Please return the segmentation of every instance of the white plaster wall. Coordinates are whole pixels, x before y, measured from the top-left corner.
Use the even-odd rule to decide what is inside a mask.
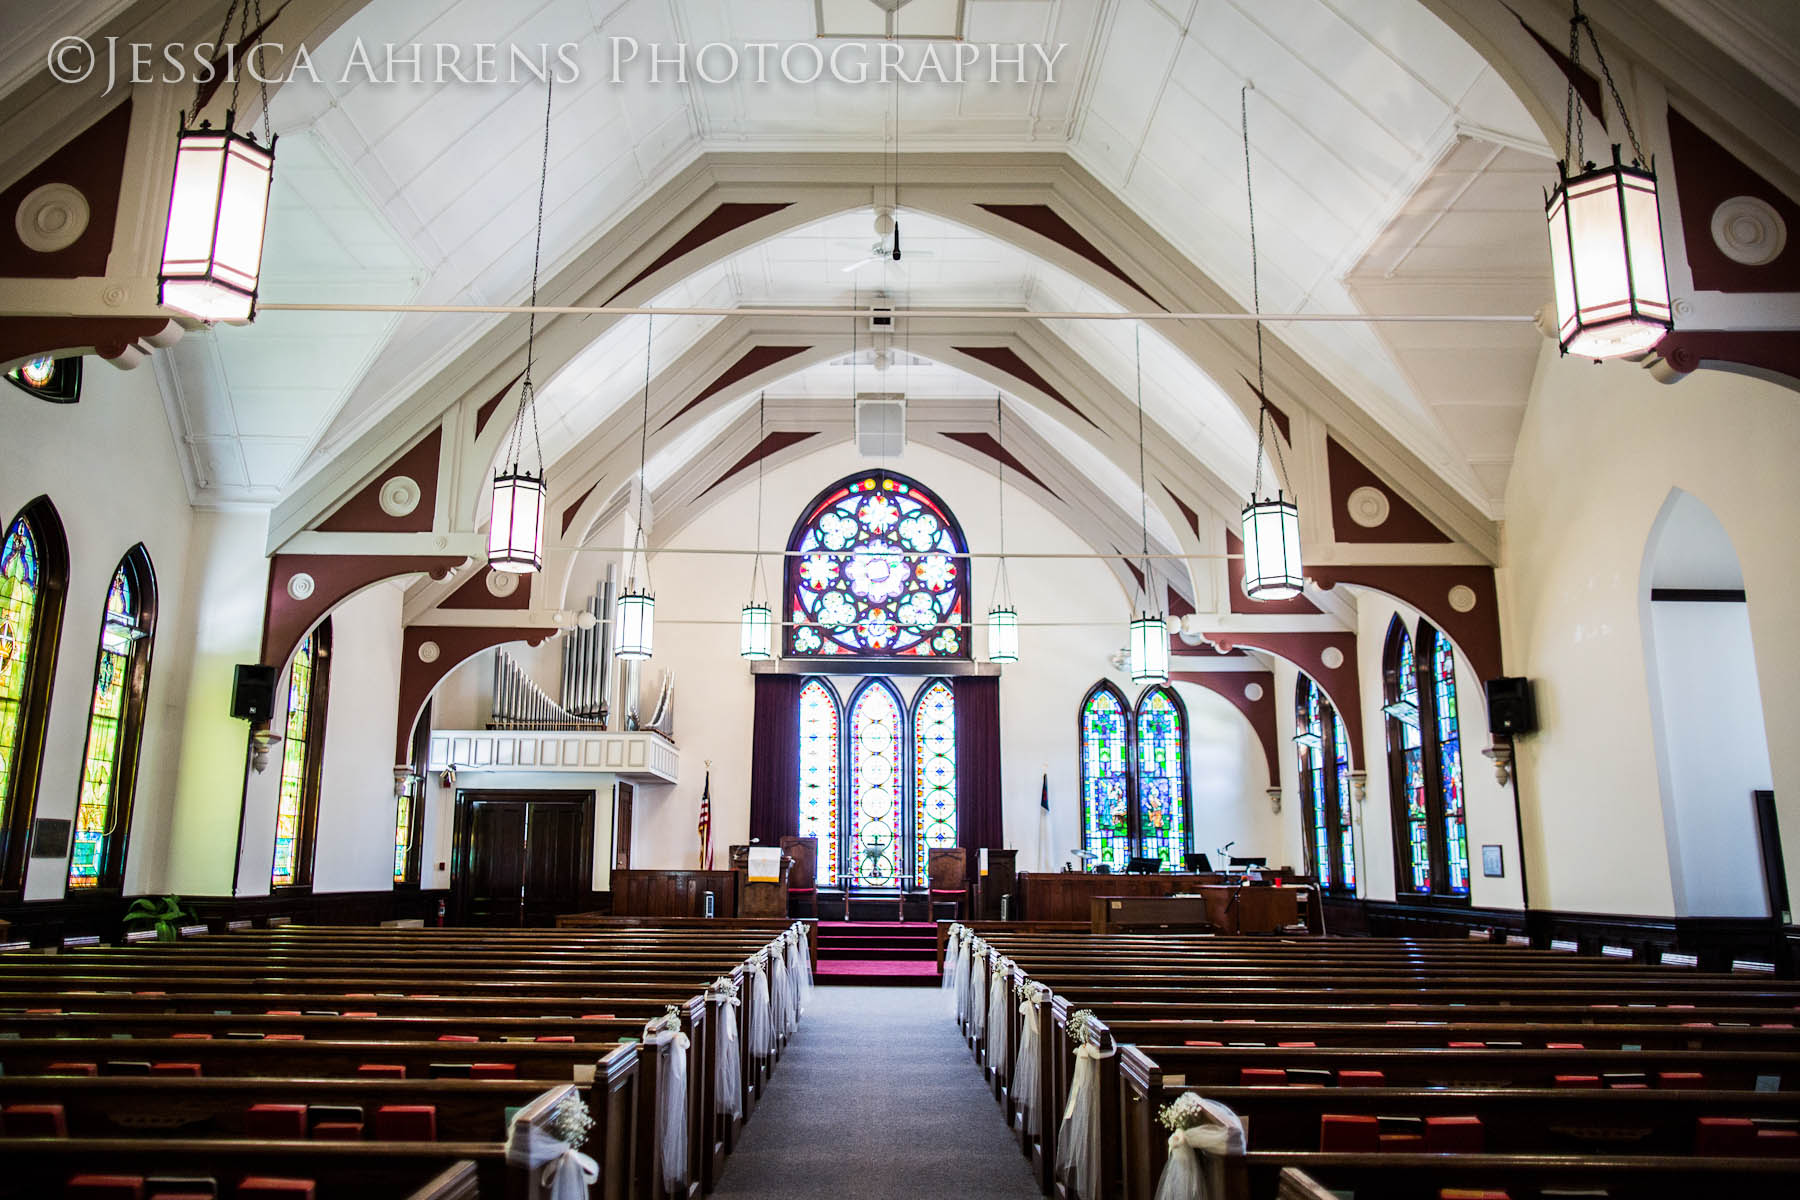
[[[1484,688],[1462,650],[1454,649],[1472,904],[1478,907],[1521,908],[1518,845],[1511,787],[1498,782],[1490,761],[1480,753],[1489,743]],[[1361,762],[1367,770],[1365,802],[1359,811],[1364,897],[1391,901],[1397,896],[1397,869],[1393,838],[1393,806],[1387,756],[1384,681],[1384,654],[1390,621],[1397,614],[1415,639],[1420,615],[1416,610],[1379,593],[1357,588],[1358,666],[1365,740]],[[1482,846],[1501,845],[1504,876],[1489,879],[1483,875]]]
[[[1800,455],[1800,408],[1791,389],[1745,377],[1703,370],[1669,387],[1630,363],[1593,364],[1557,358],[1554,344],[1545,343],[1509,482],[1499,581],[1508,672],[1534,679],[1542,731],[1518,741],[1532,907],[1672,916],[1676,907],[1658,788],[1639,594],[1647,538],[1672,488],[1681,487],[1709,506],[1729,535],[1741,562],[1791,891],[1800,894],[1800,725],[1800,544],[1793,536],[1793,464]]]
[[[159,609],[125,877],[125,893],[162,891],[168,884],[168,830],[179,777],[190,667],[192,611],[197,595],[187,569],[193,515],[151,370],[123,372],[92,356],[84,364],[84,392],[78,405],[51,405],[5,384],[0,391],[0,520],[8,523],[23,505],[42,493],[54,503],[68,541],[70,572],[35,812],[39,817],[72,819],[76,810],[103,608],[112,577],[127,550],[143,541],[156,574]],[[25,888],[28,900],[62,897],[66,889],[67,859],[29,859]]]
[[[1733,603],[1652,602],[1652,695],[1661,714],[1656,726],[1666,754],[1666,784],[1674,844],[1670,848],[1677,914],[1700,916],[1769,916],[1751,792],[1772,787],[1769,747],[1764,735],[1756,661],[1746,605]]]

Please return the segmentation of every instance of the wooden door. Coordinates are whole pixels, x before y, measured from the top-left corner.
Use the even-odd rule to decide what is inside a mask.
[[[613,870],[629,870],[631,866],[632,818],[634,795],[634,786],[627,782],[621,781],[616,784],[616,804],[613,839],[614,837]]]
[[[582,910],[590,886],[593,794],[570,792],[458,792],[452,890],[457,924],[493,926],[550,925],[557,914]]]

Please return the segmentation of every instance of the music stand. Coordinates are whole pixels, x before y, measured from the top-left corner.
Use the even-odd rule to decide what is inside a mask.
[[[1159,873],[1161,869],[1161,859],[1153,856],[1137,856],[1129,859],[1127,870],[1127,874],[1140,875]]]
[[[1213,871],[1209,857],[1206,853],[1188,853],[1184,855],[1184,868],[1189,873],[1198,874],[1209,873]]]

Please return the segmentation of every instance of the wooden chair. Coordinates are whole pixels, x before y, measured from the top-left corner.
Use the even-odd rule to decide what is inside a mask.
[[[939,904],[953,905],[953,919],[962,919],[968,890],[967,853],[963,847],[932,847],[928,854],[928,918],[936,921]]]
[[[796,900],[810,903],[812,917],[817,919],[820,913],[817,881],[818,841],[816,836],[799,836],[789,835],[783,837],[781,843],[783,852],[791,858],[791,864],[788,873],[788,891],[791,915]]]

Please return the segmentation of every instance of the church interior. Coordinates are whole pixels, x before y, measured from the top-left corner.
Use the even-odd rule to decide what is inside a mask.
[[[0,0],[0,567],[0,1153],[0,1196],[152,1200],[969,1196],[1117,1200],[1304,1200],[1777,1195],[1800,1182],[1800,671],[1799,408],[1800,8],[1785,0],[1057,0]]]

